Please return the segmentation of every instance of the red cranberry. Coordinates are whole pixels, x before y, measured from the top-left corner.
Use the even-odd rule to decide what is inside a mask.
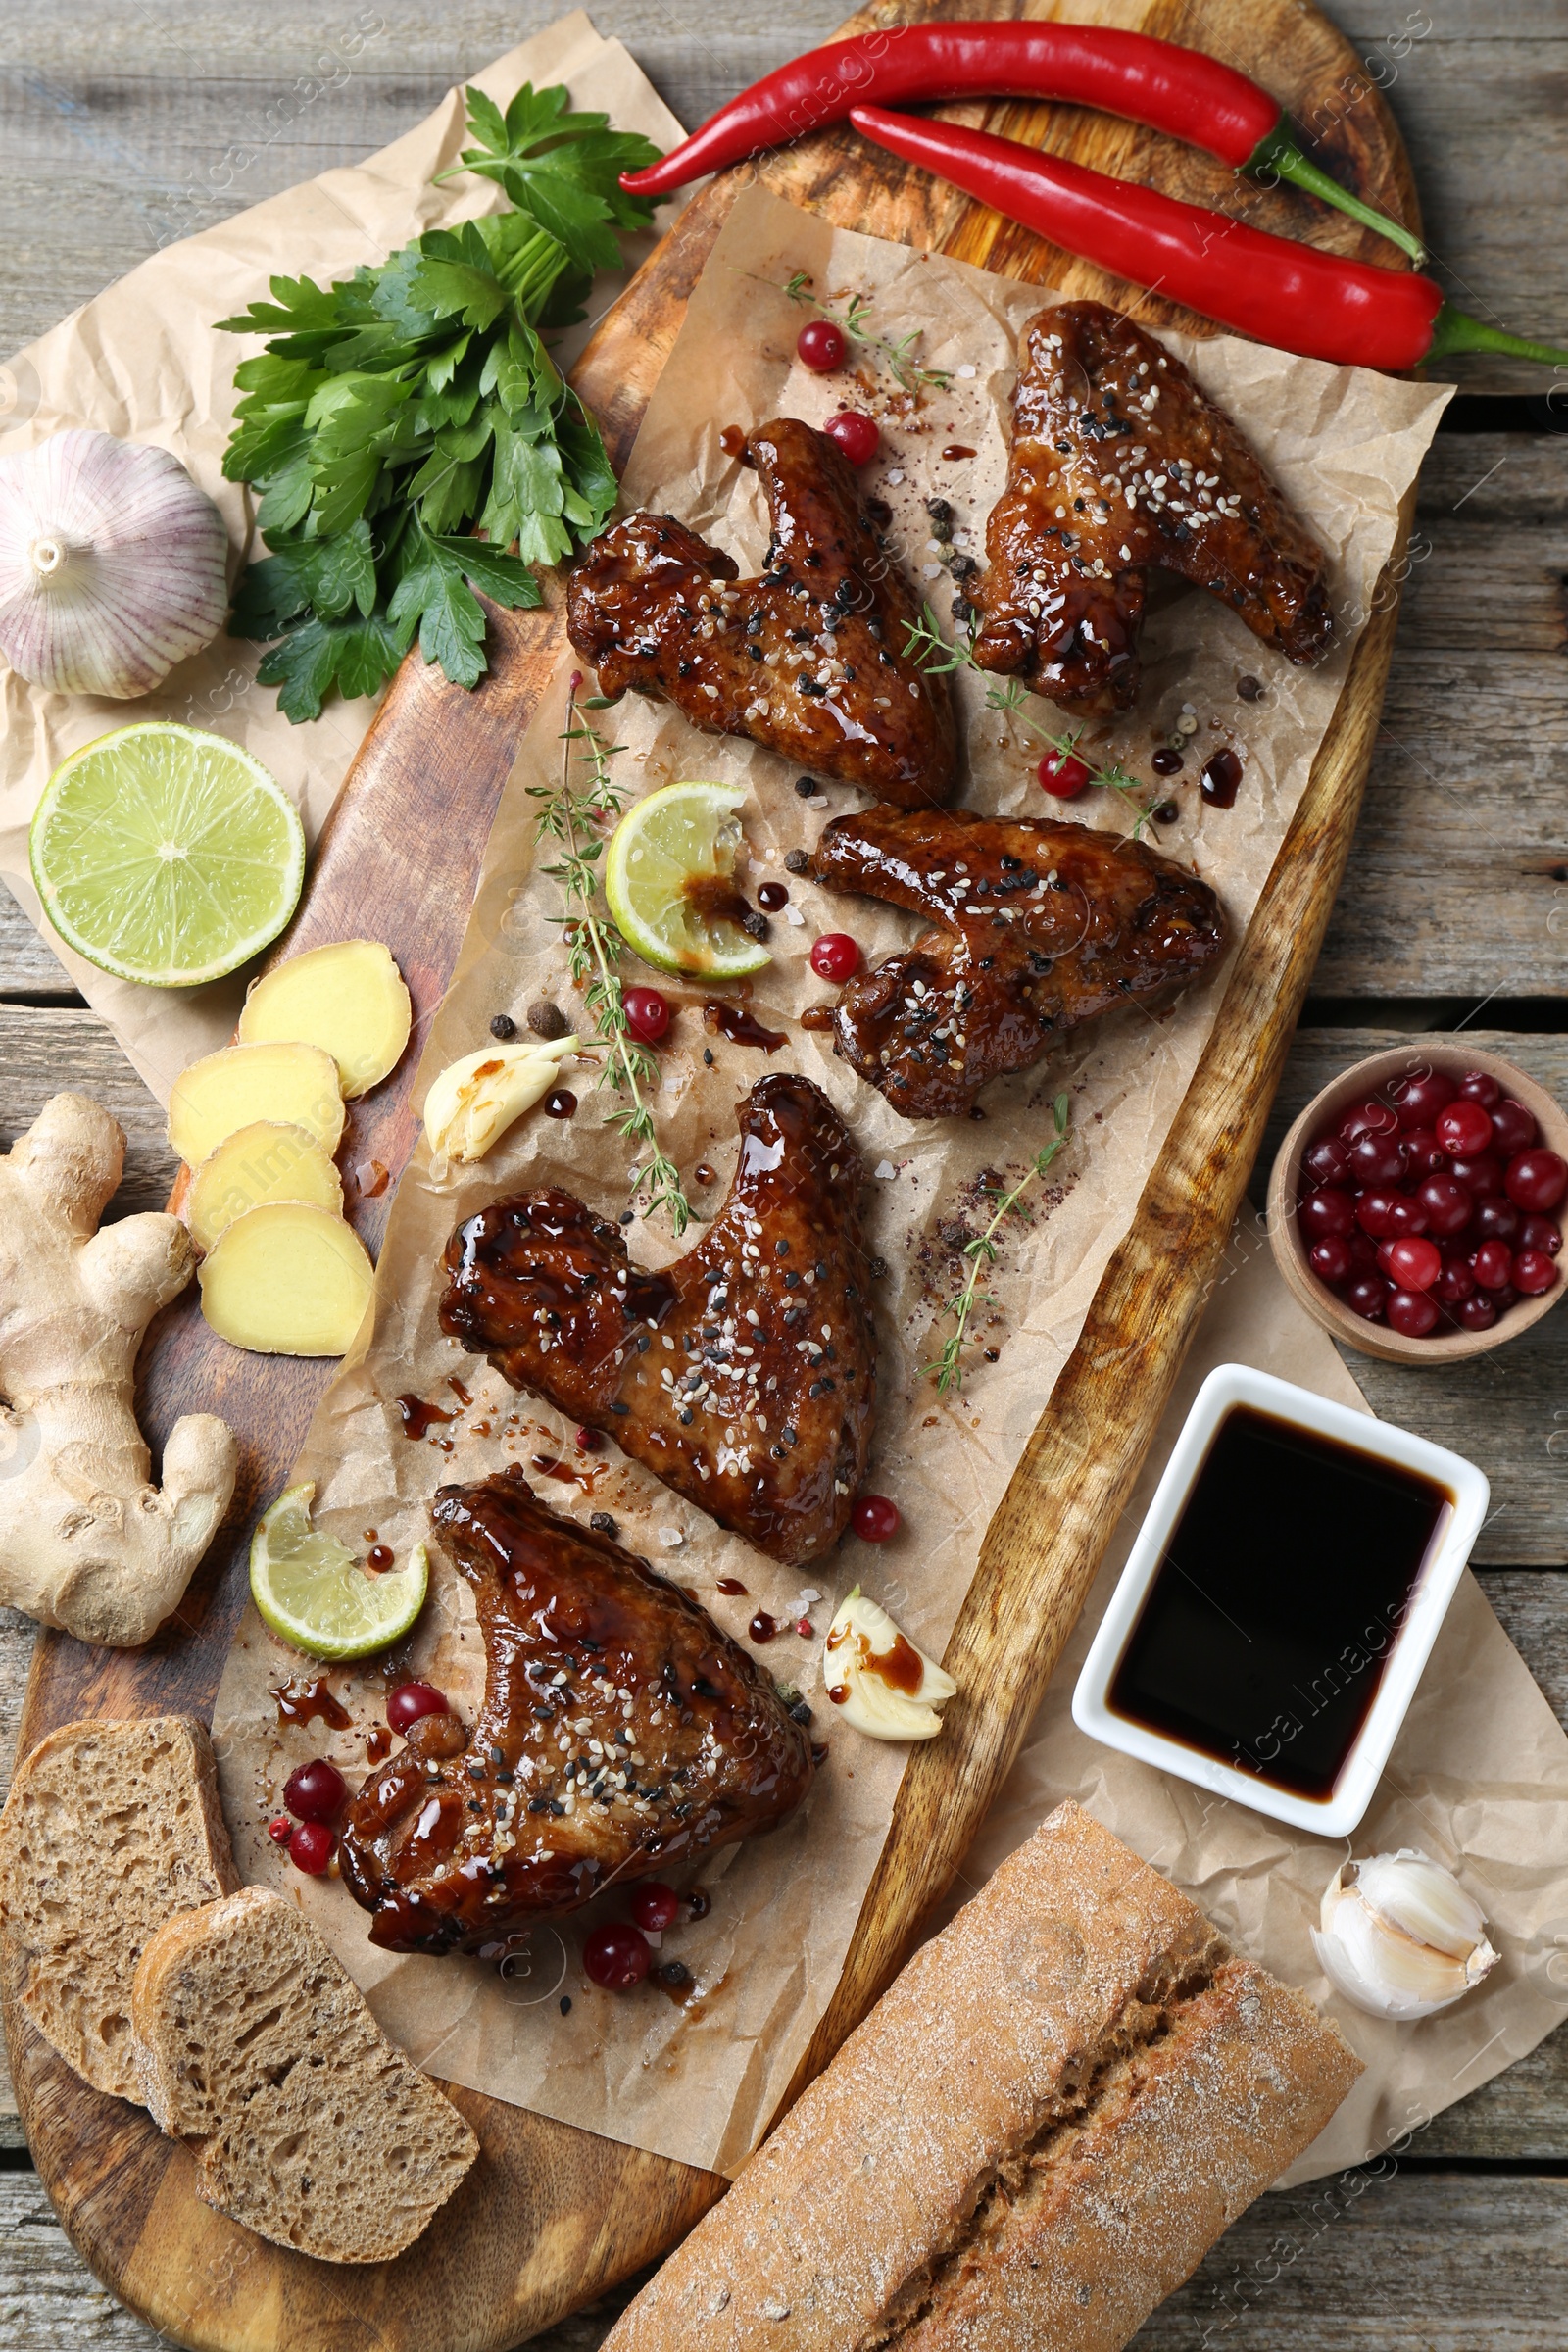
[[[898,1531],[901,1524],[901,1514],[897,1505],[891,1498],[876,1494],[865,1494],[857,1499],[851,1515],[851,1526],[856,1535],[868,1542],[881,1543],[890,1540]]]
[[[1496,1320],[1497,1309],[1493,1297],[1483,1290],[1479,1290],[1459,1301],[1452,1311],[1454,1318],[1463,1329],[1473,1332],[1484,1331],[1491,1328]]]
[[[1519,1248],[1524,1250],[1543,1251],[1555,1258],[1562,1247],[1562,1234],[1556,1222],[1548,1217],[1540,1215],[1531,1215],[1524,1218],[1519,1237]]]
[[[1462,1075],[1458,1082],[1458,1093],[1461,1098],[1473,1102],[1490,1110],[1497,1102],[1501,1091],[1497,1080],[1489,1073],[1472,1070]]]
[[[295,1866],[308,1875],[323,1875],[331,1862],[336,1842],[334,1833],[325,1823],[314,1820],[303,1820],[294,1828],[289,1840],[290,1857]]]
[[[1378,1247],[1358,1225],[1347,1238],[1347,1246],[1349,1251],[1352,1270],[1357,1274],[1375,1272],[1378,1268]]]
[[[582,1954],[584,1970],[591,1982],[604,1988],[617,1991],[631,1989],[647,1976],[653,1960],[650,1946],[635,1925],[605,1924],[592,1931],[585,1940]]]
[[[1348,1148],[1352,1181],[1362,1187],[1397,1184],[1404,1173],[1404,1161],[1398,1141],[1394,1137],[1368,1131],[1359,1136]]]
[[[880,442],[879,429],[874,419],[863,412],[844,411],[829,417],[821,429],[835,441],[851,465],[858,466],[867,464],[876,456]]]
[[[1356,1205],[1350,1194],[1341,1187],[1324,1187],[1310,1193],[1301,1200],[1299,1212],[1302,1229],[1315,1239],[1331,1235],[1344,1237],[1350,1231],[1356,1216]]]
[[[1499,1240],[1491,1240],[1483,1243],[1472,1257],[1471,1264],[1477,1283],[1482,1289],[1493,1292],[1500,1291],[1510,1280],[1512,1254],[1506,1243]]]
[[[1420,1293],[1429,1292],[1442,1270],[1442,1254],[1433,1241],[1418,1237],[1404,1237],[1387,1244],[1389,1273],[1402,1290]]]
[[[1439,1320],[1440,1310],[1437,1302],[1422,1291],[1397,1289],[1389,1296],[1386,1306],[1386,1316],[1391,1329],[1402,1336],[1417,1339],[1428,1336]]]
[[[330,1762],[318,1758],[297,1767],[285,1784],[283,1801],[289,1812],[302,1822],[329,1823],[342,1808],[348,1793],[343,1777]]]
[[[1307,1148],[1302,1156],[1302,1173],[1316,1186],[1338,1185],[1344,1182],[1349,1171],[1350,1162],[1348,1148],[1337,1135],[1321,1139]]]
[[[1439,1143],[1449,1154],[1468,1156],[1485,1152],[1492,1141],[1492,1120],[1481,1104],[1471,1100],[1461,1099],[1452,1102],[1437,1115],[1435,1131]]]
[[[1040,785],[1052,798],[1068,799],[1077,797],[1091,782],[1093,772],[1086,762],[1070,752],[1053,751],[1047,753],[1038,763],[1037,772]]]
[[[1391,1289],[1381,1275],[1369,1274],[1360,1277],[1347,1288],[1343,1294],[1346,1304],[1356,1314],[1369,1321],[1381,1319]]]
[[[1456,1155],[1451,1162],[1450,1174],[1477,1200],[1496,1195],[1503,1190],[1503,1170],[1495,1156],[1488,1152],[1472,1156]]]
[[[585,1425],[577,1429],[574,1434],[574,1444],[577,1449],[589,1453],[596,1453],[604,1449],[606,1441],[602,1433]]]
[[[1397,1115],[1388,1104],[1368,1100],[1349,1110],[1342,1120],[1339,1130],[1340,1137],[1348,1145],[1352,1144],[1360,1134],[1369,1133],[1387,1135],[1397,1129]]]
[[[1406,1178],[1416,1178],[1446,1171],[1447,1159],[1431,1129],[1414,1129],[1401,1136],[1399,1145]]]
[[[1518,1209],[1501,1195],[1483,1199],[1475,1205],[1474,1224],[1478,1240],[1500,1239],[1512,1245],[1517,1241],[1522,1220]]]
[[[1467,1192],[1448,1175],[1434,1174],[1426,1177],[1416,1188],[1414,1198],[1425,1211],[1428,1222],[1428,1231],[1442,1238],[1448,1238],[1463,1230],[1471,1215],[1473,1203]]]
[[[269,1822],[268,1835],[273,1842],[285,1845],[290,1841],[295,1824],[285,1815],[280,1815]]]
[[[1558,1206],[1568,1186],[1568,1163],[1554,1152],[1540,1149],[1524,1152],[1509,1161],[1504,1178],[1504,1188],[1509,1199],[1520,1208],[1533,1213],[1544,1212]]]
[[[1520,1295],[1511,1281],[1491,1294],[1499,1316],[1517,1303]]]
[[[449,1714],[451,1710],[448,1700],[440,1690],[425,1682],[417,1681],[398,1687],[387,1697],[385,1713],[390,1730],[405,1737],[413,1724],[424,1716]]]
[[[814,371],[825,373],[838,368],[844,362],[847,346],[843,330],[831,320],[813,320],[803,327],[797,339],[797,353],[802,363]]]
[[[1513,1287],[1521,1294],[1528,1297],[1539,1296],[1550,1290],[1558,1280],[1559,1270],[1550,1254],[1533,1250],[1522,1250],[1515,1253],[1511,1261],[1510,1278]]]
[[[1354,1216],[1361,1229],[1376,1240],[1393,1238],[1401,1230],[1398,1220],[1398,1210],[1403,1205],[1405,1197],[1390,1189],[1380,1188],[1362,1194],[1354,1205]]]
[[[1453,1305],[1472,1295],[1477,1288],[1473,1271],[1464,1259],[1448,1255],[1444,1261],[1442,1271],[1434,1288],[1435,1295],[1446,1305]]]
[[[1332,1286],[1348,1279],[1352,1270],[1352,1258],[1348,1242],[1338,1236],[1328,1236],[1314,1243],[1308,1252],[1309,1263],[1320,1279]]]
[[[1438,1113],[1453,1101],[1457,1091],[1454,1081],[1442,1071],[1430,1070],[1406,1079],[1397,1079],[1390,1083],[1388,1091],[1397,1108],[1400,1127],[1405,1130],[1430,1129]]]
[[[622,1001],[627,1026],[634,1037],[649,1046],[658,1042],[667,1033],[670,1022],[670,1009],[666,1000],[659,991],[646,987],[636,986],[624,990]]]
[[[820,936],[813,944],[809,958],[812,969],[820,978],[839,985],[852,977],[859,965],[860,954],[858,944],[851,935],[839,933],[828,933]]]
[[[629,1907],[638,1930],[653,1934],[662,1934],[672,1926],[682,1909],[681,1897],[670,1886],[657,1883],[637,1886],[631,1893]]]
[[[1492,1111],[1493,1147],[1505,1160],[1530,1149],[1539,1140],[1536,1120],[1522,1103],[1511,1098],[1503,1097]]]

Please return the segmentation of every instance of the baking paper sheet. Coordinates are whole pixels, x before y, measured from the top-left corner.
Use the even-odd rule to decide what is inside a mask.
[[[457,164],[466,139],[463,92],[456,88],[424,122],[362,164],[332,171],[155,255],[9,362],[18,415],[0,436],[3,461],[70,427],[90,427],[171,451],[220,508],[229,533],[231,585],[248,560],[267,552],[253,534],[252,494],[220,473],[233,418],[235,366],[262,348],[264,339],[216,332],[215,322],[266,298],[273,273],[328,281],[374,263],[425,230],[505,208],[505,196],[488,181],[466,175],[435,188],[433,175]],[[380,699],[330,700],[318,721],[295,727],[278,710],[276,690],[254,682],[266,647],[221,635],[204,653],[177,666],[156,692],[131,702],[45,693],[23,682],[0,655],[0,875],[161,1102],[188,1062],[229,1042],[244,991],[241,978],[191,991],[158,991],[114,979],[74,954],[43,917],[28,868],[27,825],[50,774],[67,755],[120,725],[157,718],[191,725],[241,742],[291,794],[314,843]],[[504,106],[522,82],[567,84],[575,108],[609,111],[617,128],[641,131],[665,148],[683,133],[620,42],[603,39],[579,9],[473,75],[474,84]],[[638,266],[685,199],[662,207],[654,228],[624,242],[630,267]],[[596,280],[589,309],[596,318],[624,285],[627,271]],[[588,322],[565,332],[553,347],[567,366],[589,331]]]
[[[759,1605],[791,1629],[760,1655],[815,1704],[830,1756],[807,1804],[778,1832],[702,1867],[712,1913],[665,1941],[697,1979],[694,2002],[597,1993],[581,1977],[581,1936],[616,1900],[535,1933],[505,1980],[481,1960],[392,1959],[369,1948],[364,1919],[339,1886],[300,1881],[265,1837],[283,1776],[312,1747],[358,1770],[382,1679],[332,1678],[357,1719],[352,1734],[279,1733],[270,1689],[296,1663],[248,1616],[220,1692],[218,1734],[240,1868],[285,1887],[317,1916],[390,2030],[432,2071],[597,2132],[718,2171],[738,2168],[767,2122],[832,1988],[887,1827],[904,1752],[858,1740],[820,1704],[819,1641],[838,1594],[859,1580],[928,1650],[941,1653],[994,1510],[1159,1151],[1221,999],[1223,972],[1159,1017],[1131,1009],[985,1096],[985,1118],[911,1127],[856,1079],[799,1015],[830,998],[807,962],[818,931],[851,927],[872,960],[908,936],[907,918],[795,880],[751,1004],[789,1043],[771,1059],[709,1035],[689,989],[661,1058],[660,1133],[699,1204],[719,1202],[735,1156],[735,1103],[764,1068],[795,1067],[815,1078],[845,1113],[864,1157],[870,1246],[888,1267],[879,1298],[881,1404],[868,1485],[899,1498],[906,1531],[881,1548],[849,1540],[807,1574],[785,1573],[610,1449],[585,1493],[534,1468],[537,1487],[561,1509],[611,1511],[626,1542],[693,1590],[737,1636]],[[827,225],[756,188],[741,197],[705,272],[630,460],[623,502],[677,513],[756,570],[766,536],[755,479],[723,453],[720,432],[785,413],[818,421],[846,399],[844,380],[813,377],[793,359],[804,312],[782,290],[798,270],[834,300],[866,296],[876,333],[917,337],[912,359],[953,378],[909,401],[873,353],[856,396],[879,411],[884,444],[867,485],[890,505],[900,558],[945,617],[952,594],[922,499],[951,499],[958,547],[977,549],[1005,463],[1004,424],[1019,325],[1047,299],[1040,290]],[[1330,552],[1339,635],[1322,668],[1295,671],[1200,592],[1164,595],[1147,627],[1147,688],[1112,746],[1140,776],[1186,710],[1197,722],[1165,848],[1213,881],[1240,935],[1303,789],[1446,391],[1309,363],[1224,338],[1177,347],[1246,429]],[[573,1461],[570,1431],[438,1334],[439,1253],[458,1220],[505,1191],[555,1180],[613,1216],[629,1200],[631,1157],[579,1065],[575,1120],[526,1119],[478,1169],[445,1169],[416,1154],[391,1214],[368,1343],[322,1401],[302,1461],[325,1522],[358,1546],[371,1527],[400,1553],[424,1534],[432,1488],[512,1462]],[[573,1008],[556,923],[562,900],[534,858],[535,794],[560,779],[565,662],[524,741],[501,805],[463,958],[427,1045],[416,1096],[438,1066],[484,1042],[490,1018],[546,995]],[[788,762],[749,745],[698,734],[674,711],[633,697],[596,718],[628,797],[687,775],[740,782],[754,885],[855,797],[839,787],[804,804]],[[959,1398],[941,1399],[925,1374],[985,1180],[1016,1176],[1051,1132],[1050,1099],[1060,1088],[1071,1098],[1072,1137],[1049,1183],[1007,1232]],[[968,807],[1048,813],[1033,773],[1039,745],[961,677]],[[482,1649],[466,1588],[442,1563],[410,1657],[471,1714],[482,1683]],[[1201,804],[1197,770],[1221,743],[1243,752],[1246,779],[1231,810]],[[411,1444],[394,1401],[411,1391],[459,1415]],[[1135,812],[1108,794],[1074,803],[1072,816],[1125,832]],[[654,1264],[676,1253],[663,1221],[631,1228],[633,1257]]]

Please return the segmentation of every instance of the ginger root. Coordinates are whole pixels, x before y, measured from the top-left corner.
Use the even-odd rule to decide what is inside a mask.
[[[237,1033],[241,1043],[298,1041],[315,1045],[332,1055],[338,1066],[343,1098],[356,1100],[388,1075],[406,1049],[412,1023],[411,995],[389,951],[379,941],[350,940],[327,944],[290,957],[254,982],[241,1013]]]
[[[330,1156],[341,1139],[345,1116],[336,1061],[322,1048],[300,1042],[261,1042],[228,1047],[195,1061],[180,1074],[171,1094],[168,1133],[172,1149],[193,1170],[238,1129],[264,1120],[305,1127]]]
[[[133,1367],[146,1324],[189,1283],[196,1255],[185,1227],[171,1214],[141,1213],[98,1231],[98,1220],[121,1180],[125,1136],[108,1112],[88,1099],[68,1092],[54,1097],[0,1162],[0,1601],[84,1640],[124,1646],[145,1642],[179,1601],[230,1500],[238,1463],[235,1438],[224,1422],[209,1414],[188,1415],[177,1422],[165,1446],[162,1489],[150,1484],[151,1459],[133,1414]]]
[[[336,1166],[311,1134],[296,1125],[263,1121],[241,1128],[227,1138],[194,1170],[185,1208],[192,1236],[203,1251],[212,1250],[224,1230],[252,1208],[278,1201],[312,1204],[341,1216],[343,1205],[342,1183]]]
[[[256,1352],[313,1356],[345,1354],[357,1332],[372,1294],[373,1268],[364,1246],[343,1219],[320,1207],[279,1202],[251,1209],[225,1229],[200,1267],[203,1315],[214,1331],[230,1344]]]

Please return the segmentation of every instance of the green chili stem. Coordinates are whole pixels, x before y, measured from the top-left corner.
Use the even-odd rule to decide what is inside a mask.
[[[1410,229],[1364,202],[1328,174],[1302,151],[1283,119],[1275,130],[1261,141],[1243,169],[1250,172],[1272,172],[1362,223],[1401,248],[1418,267],[1427,258],[1423,243]]]
[[[1457,352],[1478,351],[1507,355],[1549,365],[1568,366],[1568,351],[1516,337],[1477,319],[1445,302],[1436,317],[1428,358],[1439,357]]]

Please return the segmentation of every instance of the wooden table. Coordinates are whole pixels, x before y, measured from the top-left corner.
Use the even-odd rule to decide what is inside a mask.
[[[1334,1070],[1393,1037],[1464,1029],[1568,1098],[1568,445],[1552,431],[1544,371],[1470,360],[1452,368],[1463,390],[1422,476],[1417,535],[1380,745],[1354,856],[1276,1111],[1278,1128]],[[0,352],[12,351],[163,243],[400,134],[465,74],[560,13],[559,0],[323,10],[312,0],[277,0],[238,18],[202,0],[83,12],[77,0],[0,0]],[[1137,2340],[1172,2352],[1226,2341],[1250,2351],[1568,2352],[1568,2027],[1526,2061],[1437,2119],[1401,2156],[1310,2191],[1262,2199]],[[1568,0],[1428,0],[1424,8],[1324,0],[1389,94],[1412,153],[1435,253],[1458,299],[1526,334],[1568,336],[1568,268],[1560,249],[1568,134],[1559,96],[1568,63]],[[1414,1373],[1357,1356],[1352,1367],[1378,1412],[1473,1454],[1491,1475],[1496,1507],[1476,1555],[1489,1597],[1561,1716],[1568,1716],[1568,1318],[1557,1313],[1518,1345],[1458,1371]],[[109,1103],[131,1137],[123,1207],[161,1206],[172,1172],[157,1107],[46,948],[0,891],[0,1142],[8,1142],[64,1079]],[[0,2352],[152,2346],[159,2339],[110,2298],[73,2253],[37,2182],[0,2077]],[[756,28],[698,0],[612,0],[593,10],[601,29],[623,37],[681,119],[694,124],[741,84],[832,30],[845,0],[770,0]],[[0,1773],[9,1771],[31,1627],[0,1611]],[[536,2339],[544,2352],[590,2352],[620,2297]],[[1267,1246],[1245,1218],[1238,1252]]]

